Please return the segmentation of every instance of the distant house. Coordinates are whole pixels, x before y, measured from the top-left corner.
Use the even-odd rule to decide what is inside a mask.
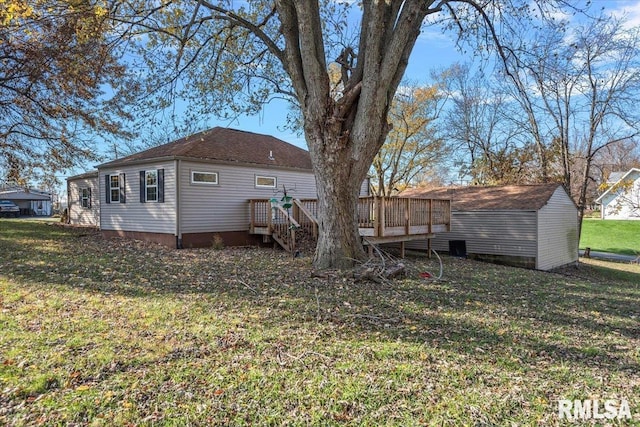
[[[5,200],[9,200],[15,203],[20,209],[20,215],[51,216],[53,212],[52,199],[51,193],[39,190],[19,187],[9,188],[0,191],[0,199]]]
[[[68,183],[70,224],[98,225],[104,237],[123,236],[158,242],[173,248],[210,246],[214,235],[219,235],[227,245],[241,245],[259,242],[263,237],[248,234],[250,224],[248,200],[280,197],[283,189],[296,198],[316,198],[316,186],[309,152],[274,137],[232,129],[218,127],[119,159],[99,165],[96,172],[70,177]]]
[[[577,208],[563,186],[556,184],[483,187],[477,186],[406,190],[401,195],[411,197],[423,197],[451,200],[451,231],[437,234],[431,242],[433,249],[493,262],[543,270],[547,270],[577,261],[578,257],[578,223]],[[422,250],[427,249],[427,242],[410,242],[407,247]]]
[[[626,172],[612,172],[606,186],[606,191],[596,199],[596,203],[601,205],[601,219],[608,219],[631,220],[640,220],[640,168],[633,168]]]

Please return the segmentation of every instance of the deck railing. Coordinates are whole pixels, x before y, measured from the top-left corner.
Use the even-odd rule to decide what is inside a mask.
[[[427,234],[450,231],[451,208],[449,200],[426,199],[403,197],[361,197],[358,202],[357,212],[358,216],[358,224],[361,236],[376,237],[386,237]],[[318,204],[316,199],[295,199],[290,213],[297,226],[305,229],[317,236],[317,220]],[[265,199],[249,199],[251,215],[251,232],[258,230],[267,235],[273,227],[272,218],[274,214],[271,203]]]
[[[450,221],[451,213],[449,200],[423,199],[403,197],[368,197],[360,198],[358,207],[359,227],[363,236],[384,237],[407,235],[428,234],[439,232],[450,231]]]

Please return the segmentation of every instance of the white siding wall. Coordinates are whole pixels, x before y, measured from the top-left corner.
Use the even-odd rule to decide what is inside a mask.
[[[538,248],[538,255],[535,268],[542,270],[547,270],[573,262],[578,259],[578,227],[577,210],[573,202],[562,188],[558,187],[546,205],[538,211],[538,225],[539,229]]]
[[[68,208],[69,218],[70,224],[81,226],[99,226],[100,214],[101,194],[98,182],[98,176],[79,179],[69,181]],[[86,208],[82,207],[80,199],[82,188],[91,188],[91,208]]]
[[[172,234],[176,235],[176,184],[175,161],[143,164],[112,169],[100,169],[99,184],[101,188],[101,230],[114,230],[148,232]],[[140,192],[139,173],[143,170],[153,170],[155,169],[164,169],[164,203],[150,202],[140,203]],[[126,203],[104,203],[107,196],[105,190],[105,175],[119,174],[125,173]]]
[[[315,179],[311,171],[307,172],[231,165],[219,165],[182,160],[180,168],[180,233],[244,231],[249,229],[249,199],[268,199],[274,197],[282,197],[283,185],[287,188],[288,194],[296,198],[317,198]],[[218,185],[191,184],[191,171],[218,172]],[[255,188],[255,175],[277,177],[277,190],[265,188]]]
[[[477,211],[471,212],[453,211],[451,221],[451,232],[438,233],[432,241],[432,248],[438,251],[449,251],[449,240],[466,240],[466,249],[468,254],[480,254],[531,257],[535,257],[537,249],[536,240],[536,213],[532,211]],[[409,242],[406,247],[425,250],[427,246],[426,241]]]

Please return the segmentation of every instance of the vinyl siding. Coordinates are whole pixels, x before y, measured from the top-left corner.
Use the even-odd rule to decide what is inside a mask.
[[[360,189],[360,197],[366,197],[371,195],[370,188],[370,177],[366,177],[361,184]]]
[[[578,260],[578,225],[577,210],[574,204],[563,188],[558,187],[546,205],[538,211],[539,236],[538,243],[538,254],[536,268],[542,270],[547,270],[573,262]]]
[[[180,233],[217,232],[244,231],[249,229],[249,199],[268,199],[274,197],[282,197],[283,186],[287,188],[288,194],[296,198],[316,198],[315,178],[311,172],[220,164],[202,163],[183,160],[180,165]],[[218,185],[191,184],[191,171],[218,172]],[[277,189],[263,188],[255,188],[255,175],[273,177],[277,178]]]
[[[176,194],[176,185],[175,160],[155,163],[142,164],[113,169],[101,169],[99,175],[99,183],[101,187],[101,229],[108,230],[137,231],[142,232],[163,233],[176,235],[176,209],[177,205]],[[139,173],[143,170],[153,170],[155,169],[164,169],[164,203],[152,202],[140,203],[140,190]],[[105,175],[125,173],[126,203],[105,203]]]
[[[451,219],[451,232],[438,233],[432,241],[432,247],[437,251],[449,251],[449,240],[466,240],[466,249],[468,254],[478,254],[535,257],[537,252],[536,237],[536,213],[532,211],[477,211],[473,212],[453,211]],[[426,241],[407,242],[407,248],[424,250],[427,246]]]
[[[98,176],[78,179],[68,181],[68,206],[69,220],[70,224],[80,226],[89,226],[98,227],[100,220],[100,210],[101,194],[98,182]],[[91,188],[91,208],[86,208],[82,207],[80,199],[81,197],[81,188]]]

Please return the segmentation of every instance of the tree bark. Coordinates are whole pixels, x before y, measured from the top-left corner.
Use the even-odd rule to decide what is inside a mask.
[[[353,158],[352,145],[348,140],[349,136],[342,133],[340,125],[323,125],[317,121],[307,121],[305,131],[311,154],[312,162],[316,178],[316,184],[318,195],[318,207],[319,237],[314,259],[314,266],[319,269],[334,268],[347,268],[352,266],[354,260],[364,258],[365,254],[358,231],[357,209],[360,186],[366,175],[367,169],[360,166]]]

